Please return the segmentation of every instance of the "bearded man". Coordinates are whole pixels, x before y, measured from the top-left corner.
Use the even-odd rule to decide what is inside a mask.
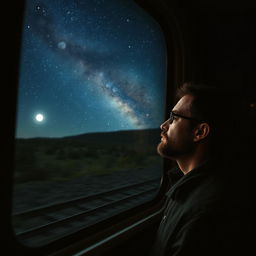
[[[178,101],[171,111],[169,118],[161,126],[161,140],[157,149],[159,154],[166,159],[173,160],[177,163],[177,168],[171,169],[170,176],[172,186],[167,193],[166,207],[160,224],[153,252],[154,256],[184,256],[195,255],[199,256],[228,255],[245,255],[246,247],[245,242],[246,232],[244,200],[243,195],[239,189],[237,181],[237,165],[233,148],[238,147],[239,137],[234,131],[238,132],[237,116],[231,114],[235,112],[235,99],[232,94],[223,92],[213,87],[186,83],[178,91]]]

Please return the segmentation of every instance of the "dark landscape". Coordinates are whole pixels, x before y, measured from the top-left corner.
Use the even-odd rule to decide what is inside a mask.
[[[24,211],[31,208],[39,207],[56,202],[67,200],[77,197],[96,193],[123,185],[127,185],[152,179],[161,177],[162,165],[162,160],[157,154],[156,147],[160,140],[160,133],[159,129],[151,129],[147,130],[138,130],[98,133],[85,134],[60,138],[43,138],[17,139],[16,144],[16,161],[15,176],[14,199],[14,212]]]

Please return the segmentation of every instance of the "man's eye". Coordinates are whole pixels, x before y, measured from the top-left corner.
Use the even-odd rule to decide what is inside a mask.
[[[169,123],[171,123],[169,124],[174,123],[172,122],[177,120],[177,117],[174,117],[173,115],[173,117],[169,119]]]

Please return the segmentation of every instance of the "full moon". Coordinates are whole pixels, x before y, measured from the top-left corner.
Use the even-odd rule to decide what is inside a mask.
[[[39,113],[40,114],[36,114],[35,118],[37,122],[42,122],[44,120],[44,116],[43,115]]]

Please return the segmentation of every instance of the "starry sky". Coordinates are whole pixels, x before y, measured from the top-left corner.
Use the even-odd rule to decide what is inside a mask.
[[[166,49],[164,37],[159,25],[142,9],[130,0],[45,0],[41,1],[27,0],[24,16],[23,33],[21,51],[17,113],[16,137],[20,138],[43,137],[60,137],[93,132],[99,132],[123,130],[155,128],[160,126],[164,118],[166,73]]]

